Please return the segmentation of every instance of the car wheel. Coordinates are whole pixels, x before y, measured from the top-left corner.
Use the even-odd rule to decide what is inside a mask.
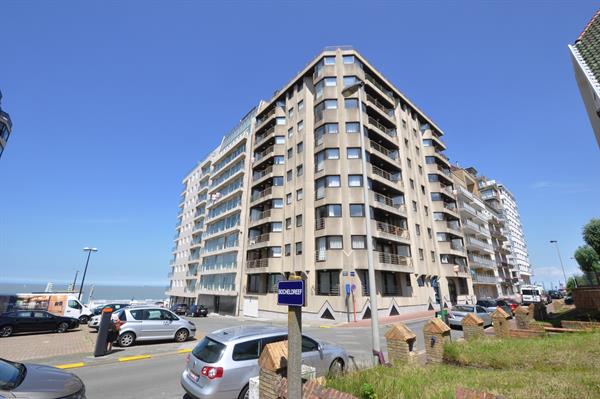
[[[246,385],[242,390],[238,396],[238,399],[249,399],[249,385]]]
[[[62,322],[58,324],[57,328],[57,332],[62,333],[66,332],[67,331],[69,327],[68,323],[64,322]]]
[[[338,377],[342,375],[344,371],[344,364],[342,360],[338,358],[334,360],[331,364],[329,368],[329,374],[327,374],[331,377]]]
[[[11,326],[5,326],[0,329],[0,337],[8,337],[12,335],[13,331],[13,327]]]
[[[180,342],[184,342],[188,339],[189,335],[189,333],[187,329],[179,329],[175,334],[175,341]]]
[[[82,324],[87,324],[89,320],[89,317],[87,316],[80,316],[79,318],[79,322]]]
[[[128,347],[132,345],[135,341],[135,337],[134,333],[130,332],[126,332],[119,336],[118,340],[119,346],[124,347]]]

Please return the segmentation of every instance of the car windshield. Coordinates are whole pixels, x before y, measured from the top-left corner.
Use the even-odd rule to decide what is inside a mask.
[[[5,390],[9,390],[14,388],[18,386],[21,382],[24,376],[25,370],[25,366],[21,364],[17,363],[8,362],[0,359],[0,389]]]
[[[202,361],[206,363],[214,363],[220,360],[222,356],[225,349],[225,345],[210,338],[204,337],[202,341],[194,348],[192,352],[195,357]]]
[[[473,312],[473,307],[467,306],[462,306],[458,305],[460,306],[454,306],[452,309],[452,311],[463,312]]]
[[[523,291],[522,289],[522,294],[525,295],[537,295],[537,292],[533,290],[525,289]]]
[[[93,310],[93,314],[96,315],[100,315],[102,311],[103,307],[97,307]]]

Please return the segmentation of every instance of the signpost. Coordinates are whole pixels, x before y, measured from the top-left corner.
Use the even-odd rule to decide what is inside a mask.
[[[288,365],[287,369],[288,393],[288,398],[302,398],[301,361],[302,363],[302,333],[301,329],[302,323],[302,306],[305,306],[306,298],[304,281],[298,276],[290,276],[290,280],[278,282],[278,296],[277,301],[278,305],[288,305]]]

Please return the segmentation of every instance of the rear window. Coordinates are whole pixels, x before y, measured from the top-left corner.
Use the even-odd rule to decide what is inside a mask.
[[[213,363],[218,362],[221,358],[225,349],[225,345],[221,343],[207,337],[204,337],[200,343],[193,349],[192,354],[197,358],[202,361],[206,363]]]

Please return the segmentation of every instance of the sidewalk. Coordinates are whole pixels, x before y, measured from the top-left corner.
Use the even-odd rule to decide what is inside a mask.
[[[379,325],[387,325],[392,324],[398,322],[404,322],[424,319],[434,317],[436,311],[428,311],[412,312],[403,314],[396,316],[379,317]],[[367,327],[371,325],[371,319],[365,319],[354,322],[338,324],[337,327],[345,327],[349,328],[358,327]]]

